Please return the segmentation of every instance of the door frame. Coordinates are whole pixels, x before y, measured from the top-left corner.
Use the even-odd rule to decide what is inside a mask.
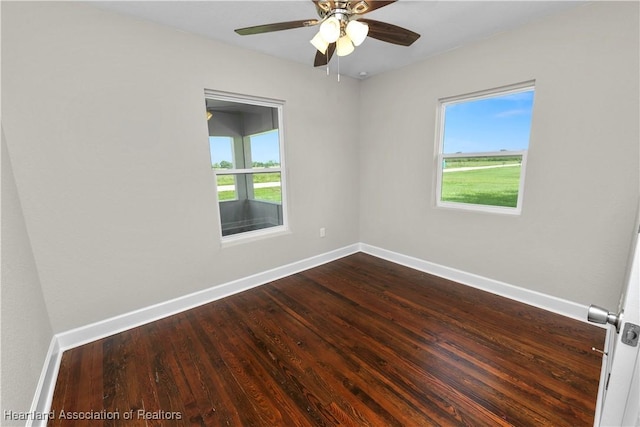
[[[639,385],[640,345],[633,347],[621,342],[622,334],[626,323],[640,324],[640,249],[638,245],[639,222],[637,219],[629,257],[628,268],[618,310],[621,315],[620,333],[616,332],[615,326],[608,325],[599,387],[594,422],[594,426],[598,427],[621,426],[640,426],[640,416]]]

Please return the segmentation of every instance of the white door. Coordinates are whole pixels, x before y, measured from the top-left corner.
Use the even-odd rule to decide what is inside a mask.
[[[601,323],[611,323],[607,336],[607,350],[604,359],[596,412],[595,426],[607,427],[636,426],[640,427],[640,405],[639,384],[640,371],[638,365],[640,361],[638,357],[640,347],[637,338],[640,333],[640,280],[640,251],[638,247],[638,223],[636,223],[635,233],[629,261],[629,267],[626,279],[626,287],[623,291],[617,313],[598,313],[598,307],[591,307],[589,311],[589,320]]]

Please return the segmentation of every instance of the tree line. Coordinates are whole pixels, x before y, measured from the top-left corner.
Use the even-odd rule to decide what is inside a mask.
[[[252,162],[252,168],[267,168],[276,167],[280,166],[280,163],[273,160],[270,160],[266,162],[260,162],[256,161]],[[234,169],[233,165],[230,161],[222,160],[224,161],[213,163],[212,166],[213,169]]]

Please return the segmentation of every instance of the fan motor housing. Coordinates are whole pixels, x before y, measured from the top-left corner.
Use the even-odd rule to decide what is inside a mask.
[[[347,17],[354,14],[364,14],[369,8],[369,4],[363,0],[354,3],[347,1],[334,1],[334,6],[332,9],[331,1],[326,0],[322,0],[315,3],[319,6],[318,12],[319,16],[324,19],[325,17],[339,13],[344,13]]]

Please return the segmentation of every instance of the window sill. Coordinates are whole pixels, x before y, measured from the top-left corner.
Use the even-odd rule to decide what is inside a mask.
[[[291,234],[291,232],[286,226],[277,226],[269,228],[246,232],[228,236],[221,236],[221,247],[223,248],[240,244],[248,243],[268,238]]]
[[[481,212],[481,213],[498,214],[506,215],[517,216],[521,215],[521,207],[511,208],[513,207],[507,207],[484,205],[473,204],[453,202],[438,202],[436,205],[437,208],[452,209],[464,211]]]

